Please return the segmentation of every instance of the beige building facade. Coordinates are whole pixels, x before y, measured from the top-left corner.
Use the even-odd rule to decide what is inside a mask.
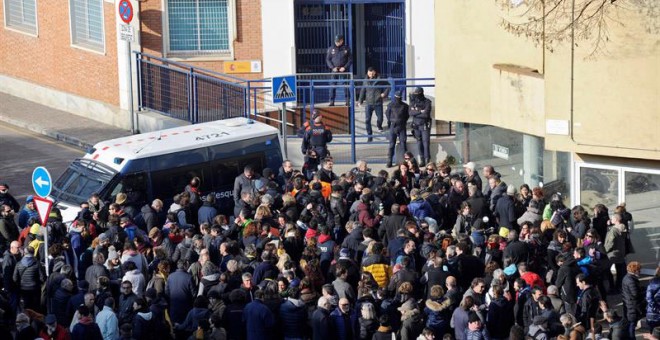
[[[654,269],[660,258],[660,31],[657,27],[658,18],[652,18],[640,11],[620,6],[608,8],[608,15],[623,24],[608,22],[609,39],[596,48],[592,41],[576,39],[572,50],[570,38],[549,48],[543,48],[543,41],[537,44],[523,36],[519,37],[506,31],[501,22],[520,20],[516,15],[524,12],[527,1],[516,7],[501,7],[492,2],[470,1],[436,1],[435,11],[436,17],[436,118],[458,122],[457,145],[460,161],[474,161],[480,166],[492,163],[509,184],[542,185],[551,192],[561,192],[567,205],[574,206],[580,204],[590,209],[597,203],[604,203],[611,212],[623,201],[635,219],[634,243],[639,251],[633,256]]]

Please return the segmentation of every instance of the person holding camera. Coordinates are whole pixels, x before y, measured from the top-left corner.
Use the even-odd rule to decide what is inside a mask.
[[[417,87],[410,96],[410,115],[413,119],[412,125],[413,135],[418,142],[418,147],[421,165],[426,165],[430,160],[430,140],[431,118],[431,101],[425,97],[423,88]]]

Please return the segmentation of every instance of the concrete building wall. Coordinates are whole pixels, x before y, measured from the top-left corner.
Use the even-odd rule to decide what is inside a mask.
[[[610,14],[626,25],[609,24],[610,40],[604,43],[603,52],[590,57],[593,48],[586,43],[579,43],[575,50],[574,69],[573,112],[571,116],[571,56],[569,42],[550,52],[542,49],[523,37],[517,37],[505,31],[500,24],[503,13],[495,4],[484,4],[476,1],[436,1],[436,86],[437,100],[436,117],[455,121],[493,125],[546,138],[545,149],[590,154],[599,154],[622,157],[660,160],[660,34],[644,26],[648,18],[634,11],[618,10]],[[567,124],[568,132],[564,134],[551,134],[546,127],[549,119]],[[494,64],[509,64],[510,68],[493,70]]]

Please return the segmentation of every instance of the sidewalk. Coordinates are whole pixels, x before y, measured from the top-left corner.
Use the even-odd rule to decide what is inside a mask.
[[[103,140],[111,139],[131,135],[129,131],[63,111],[58,110],[17,97],[0,92],[0,121],[12,125],[51,137],[55,139],[80,148],[84,150]]]

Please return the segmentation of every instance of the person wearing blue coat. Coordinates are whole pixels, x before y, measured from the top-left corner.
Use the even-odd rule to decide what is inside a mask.
[[[254,300],[246,305],[243,314],[243,322],[246,326],[247,330],[247,339],[251,340],[274,339],[273,328],[276,324],[275,317],[270,309],[263,303],[264,292],[261,290],[256,291]]]
[[[357,338],[359,335],[359,330],[357,320],[357,316],[355,312],[351,310],[351,305],[349,300],[345,298],[340,298],[338,307],[333,311],[330,314],[335,329],[337,333],[337,339],[342,340],[349,340]]]
[[[188,312],[186,317],[183,323],[175,325],[175,329],[189,333],[194,332],[198,328],[200,320],[208,320],[212,312],[208,308],[208,300],[203,296],[198,296],[195,300],[193,305],[193,309]]]
[[[312,316],[312,334],[313,332],[312,340],[335,340],[335,330],[332,319],[330,315],[330,309],[332,306],[326,297],[323,296],[318,299],[317,308],[314,312]]]
[[[300,295],[299,291],[297,287],[291,287],[288,291],[289,297],[280,305],[279,310],[282,332],[285,339],[301,339],[308,338],[307,323],[307,306],[299,299]]]
[[[203,223],[208,223],[209,225],[213,225],[213,220],[217,214],[217,210],[214,206],[215,202],[215,196],[212,194],[208,194],[205,199],[202,206],[198,209],[198,224],[200,225]]]
[[[434,212],[432,206],[426,201],[422,198],[420,194],[420,190],[415,188],[410,193],[411,197],[411,201],[408,207],[410,214],[418,221],[423,221],[427,217],[434,218]]]
[[[185,271],[185,261],[181,260],[177,264],[177,269],[174,273],[170,274],[167,280],[166,290],[166,294],[169,298],[170,302],[170,318],[173,323],[182,323],[185,321],[188,311],[193,307],[191,302],[196,294],[192,279],[192,276]]]

